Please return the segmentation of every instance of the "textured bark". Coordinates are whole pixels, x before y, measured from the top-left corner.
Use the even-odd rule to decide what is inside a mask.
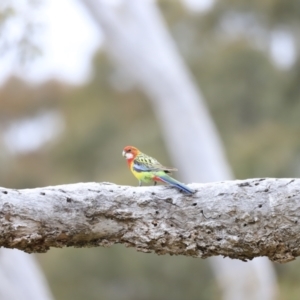
[[[160,123],[165,142],[171,158],[180,170],[181,179],[186,182],[196,181],[201,182],[207,182],[234,179],[225,157],[220,139],[207,109],[203,98],[178,52],[172,38],[168,32],[158,8],[153,1],[128,0],[120,1],[120,5],[112,7],[107,0],[81,0],[105,37],[105,48],[108,55],[126,75],[126,83],[133,81],[149,98]],[[271,263],[267,260],[259,258],[245,264],[240,261],[214,257],[210,261],[218,281],[222,289],[224,300],[246,300],[261,299],[270,300],[275,298],[276,290],[276,275]],[[187,146],[190,154],[186,155]]]
[[[36,252],[45,252],[51,247],[76,246],[74,247],[110,246],[118,242],[145,252],[153,251],[159,254],[172,254],[206,258],[210,256],[221,255],[246,261],[258,256],[266,256],[274,261],[283,263],[294,259],[300,252],[300,225],[298,221],[300,214],[300,179],[262,179],[232,181],[189,185],[198,191],[192,196],[184,194],[171,187],[136,187],[120,186],[108,183],[84,183],[23,190],[0,189],[0,246],[19,249],[29,253]]]

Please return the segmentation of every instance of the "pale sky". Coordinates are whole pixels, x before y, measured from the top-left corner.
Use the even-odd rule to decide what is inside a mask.
[[[0,57],[0,85],[4,83],[7,78],[12,75],[17,75],[26,80],[39,83],[48,79],[55,78],[72,83],[79,84],[88,79],[91,74],[91,59],[94,53],[99,47],[103,41],[103,37],[100,31],[91,20],[87,14],[84,8],[78,0],[62,0],[58,1],[50,0],[42,0],[42,5],[34,10],[29,12],[26,3],[27,0],[7,0],[15,4],[17,11],[16,17],[10,19],[8,25],[5,29],[10,42],[18,40],[22,35],[22,31],[24,27],[24,21],[28,15],[34,23],[39,23],[39,32],[34,38],[42,51],[42,55],[24,67],[20,67],[16,62],[16,53],[12,51],[8,52],[5,56]],[[3,141],[8,151],[12,154],[28,153],[36,150],[49,141],[56,137],[64,128],[63,118],[58,112],[40,112],[36,115],[25,119],[13,122],[7,126],[3,132]],[[207,10],[214,0],[200,0],[201,4],[197,4],[198,0],[187,0],[189,10]],[[0,9],[3,4],[5,0],[0,0]],[[123,1],[121,0],[107,0],[111,3],[114,1]]]
[[[95,25],[87,14],[84,8],[78,0],[41,0],[41,6],[30,12],[28,10],[27,0],[9,0],[17,10],[17,18],[12,18],[6,31],[11,40],[17,39],[22,32],[23,20],[28,15],[35,21],[41,24],[36,40],[42,51],[42,56],[37,58],[25,68],[15,64],[15,57],[16,53],[12,52],[4,57],[0,57],[0,85],[4,82],[9,75],[13,74],[18,75],[30,81],[39,82],[49,79],[53,77],[76,84],[87,80],[90,73],[90,64],[92,56],[103,40],[100,30]],[[210,8],[215,0],[184,0],[189,10],[204,11]],[[123,0],[108,0],[111,4],[120,2]]]
[[[26,3],[29,0],[7,0],[14,4],[19,12],[16,16],[23,16],[20,18],[12,18],[6,30],[7,34],[11,39],[18,38],[23,28],[22,17],[24,20],[28,15],[32,19],[40,24],[36,40],[42,51],[42,56],[36,59],[25,67],[19,67],[15,62],[15,53],[13,52],[7,55],[0,57],[0,85],[4,82],[6,78],[12,74],[18,75],[25,79],[35,82],[40,82],[54,77],[58,79],[72,83],[81,83],[88,79],[91,71],[90,65],[91,59],[96,49],[100,46],[103,41],[103,37],[99,29],[90,18],[79,0],[41,0],[40,8],[34,10],[29,12]],[[293,37],[286,32],[282,31],[277,31],[272,35],[269,52],[273,60],[279,67],[286,68],[293,64],[295,59],[295,46]],[[182,0],[190,11],[205,11],[210,9],[216,0]]]
[[[85,80],[90,73],[90,64],[92,56],[101,43],[102,39],[101,33],[96,27],[87,14],[85,10],[77,0],[62,0],[58,1],[42,0],[42,4],[31,13],[31,17],[35,21],[41,24],[36,40],[42,51],[42,55],[26,66],[25,69],[19,67],[14,63],[15,53],[11,53],[0,59],[0,85],[6,79],[9,74],[13,73],[32,81],[39,82],[55,77],[59,79],[73,83],[79,83]],[[22,25],[22,20],[16,18],[11,20],[8,29],[11,36],[19,36]],[[24,4],[27,0],[14,0],[20,13],[25,16]]]
[[[43,52],[41,56],[27,66],[22,68],[14,62],[16,53],[10,51],[6,56],[0,56],[0,85],[12,74],[17,75],[24,79],[34,82],[41,82],[53,78],[76,84],[80,84],[89,78],[91,74],[91,58],[104,40],[100,31],[91,20],[79,0],[43,0],[40,8],[28,11],[27,0],[0,0],[0,7],[7,1],[14,3],[18,11],[15,18],[11,18],[5,31],[10,41],[18,40],[24,28],[24,21],[27,17],[39,24],[39,32],[35,37]],[[4,133],[4,142],[10,152],[16,154],[35,150],[61,132],[64,126],[61,116],[54,112],[48,114],[42,113],[30,118],[9,125]],[[278,30],[271,37],[269,53],[279,67],[286,68],[292,65],[295,59],[295,46],[293,37],[287,32]],[[205,12],[213,6],[215,0],[183,0],[190,11]],[[106,0],[111,2],[124,0]]]

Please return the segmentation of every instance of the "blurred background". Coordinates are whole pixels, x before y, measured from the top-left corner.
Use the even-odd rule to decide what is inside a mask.
[[[0,186],[11,188],[29,188],[78,182],[105,181],[127,185],[136,185],[137,181],[129,172],[121,152],[125,145],[132,144],[167,165],[178,166],[170,158],[161,128],[149,99],[109,58],[105,34],[93,20],[83,1],[75,0],[52,1],[48,0],[2,0],[0,7]],[[202,93],[222,140],[229,163],[236,177],[240,179],[255,177],[300,177],[300,33],[300,6],[297,0],[276,1],[210,0],[160,0],[155,3],[181,56]],[[120,245],[109,248],[79,249],[51,249],[48,253],[36,255],[55,299],[122,299],[126,300],[193,299],[220,299],[221,294],[208,261],[194,258],[161,256],[139,253]],[[274,265],[278,281],[278,299],[300,299],[300,266],[298,260],[284,265]],[[122,10],[123,0],[107,1],[113,10]]]

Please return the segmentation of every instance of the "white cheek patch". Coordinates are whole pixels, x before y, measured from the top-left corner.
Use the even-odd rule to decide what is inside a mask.
[[[132,159],[133,158],[133,154],[131,153],[126,153],[125,155],[126,159]]]

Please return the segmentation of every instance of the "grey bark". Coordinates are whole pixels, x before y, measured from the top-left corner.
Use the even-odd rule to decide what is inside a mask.
[[[148,95],[161,126],[169,153],[178,168],[183,179],[187,181],[208,182],[234,178],[225,157],[219,137],[202,97],[179,54],[159,12],[154,1],[127,0],[117,7],[112,7],[104,0],[82,0],[104,34],[106,39],[105,46],[108,54],[127,75],[142,90]],[[274,271],[270,262],[259,259],[250,262],[246,265],[236,261],[215,257],[211,262],[218,280],[223,289],[223,299],[237,300],[242,299],[273,299],[276,288],[276,280]]]
[[[259,256],[267,256],[273,261],[284,263],[292,260],[300,254],[300,225],[299,221],[300,211],[300,179],[262,179],[231,181],[189,185],[198,191],[192,196],[180,192],[175,188],[158,186],[154,187],[136,187],[122,186],[106,183],[82,183],[41,188],[20,190],[0,189],[0,246],[22,250],[29,253],[36,252],[45,252],[51,247],[76,246],[74,247],[110,246],[118,242],[144,252],[154,251],[158,254],[182,255],[205,258],[212,256],[219,255],[246,261]]]

